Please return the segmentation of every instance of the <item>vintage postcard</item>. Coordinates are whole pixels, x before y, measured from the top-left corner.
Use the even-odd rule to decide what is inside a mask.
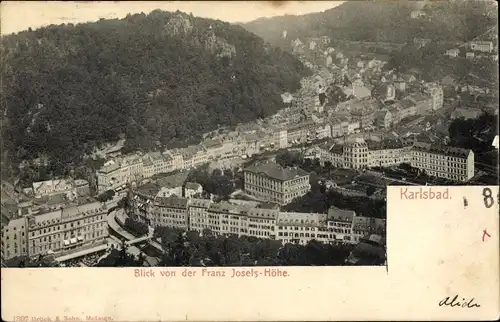
[[[498,160],[498,10],[496,1],[476,0],[402,1],[299,1],[39,2],[7,1],[1,3],[1,262],[2,320],[19,322],[131,321],[440,320],[498,319],[500,308],[500,270]]]

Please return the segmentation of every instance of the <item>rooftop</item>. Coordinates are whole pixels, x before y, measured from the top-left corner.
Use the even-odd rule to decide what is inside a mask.
[[[110,173],[119,169],[120,167],[120,165],[119,164],[115,162],[116,163],[109,164],[102,167],[99,171],[100,173],[104,173],[105,174]]]
[[[70,220],[74,218],[90,214],[104,213],[105,209],[104,205],[99,202],[92,202],[92,203],[70,206],[65,208],[63,207],[55,211],[45,213],[32,217],[36,225],[47,225],[54,224],[60,222],[65,222]]]
[[[188,176],[188,172],[187,171],[185,172],[180,172],[166,176],[156,179],[156,184],[161,187],[170,188],[174,188],[183,186]]]
[[[247,210],[242,210],[242,214],[244,214],[248,216],[249,217],[267,219],[275,219],[278,217],[279,211],[278,209],[269,209],[255,208],[251,208]]]
[[[409,97],[412,99],[416,102],[420,102],[422,101],[429,100],[432,98],[428,95],[427,95],[420,93],[417,93],[413,94]]]
[[[370,150],[374,150],[395,149],[399,149],[404,147],[404,145],[398,140],[394,140],[386,139],[388,140],[378,141],[367,140],[368,148]]]
[[[240,205],[236,205],[223,201],[222,202],[210,204],[209,209],[210,211],[215,212],[222,213],[226,213],[236,215],[240,215],[241,210],[245,209],[244,206]]]
[[[457,157],[465,158],[470,154],[471,150],[455,147],[446,146],[438,144],[425,143],[421,142],[415,142],[413,148],[418,151],[428,152],[431,153],[440,154]]]
[[[353,219],[355,215],[356,215],[354,211],[350,210],[345,210],[333,207],[331,207],[328,211],[327,221],[328,220],[335,221],[352,222]]]
[[[207,210],[212,202],[208,199],[202,199],[192,198],[194,199],[190,199],[190,207],[205,208],[207,208]]]
[[[408,99],[404,99],[400,101],[400,104],[401,108],[405,109],[408,108],[415,106],[415,103]]]
[[[284,212],[280,212],[277,219],[277,223],[284,225],[295,226],[317,226],[326,222],[327,214],[311,213]]]
[[[244,169],[245,172],[251,172],[256,174],[260,174],[281,181],[286,181],[295,179],[301,177],[308,176],[309,174],[301,168],[295,167],[284,168],[276,163],[269,161],[264,162],[256,163]]]
[[[188,189],[197,190],[201,188],[202,188],[201,184],[192,182],[188,182],[185,184],[185,188]]]
[[[149,197],[153,197],[153,198],[158,194],[161,189],[161,188],[158,184],[152,183],[148,183],[146,184],[141,186],[135,189],[135,193],[140,195],[144,195]]]
[[[155,205],[162,207],[177,208],[183,209],[187,209],[188,203],[188,199],[184,198],[182,198],[172,195],[173,196],[165,197],[157,197],[155,200]]]
[[[221,148],[222,146],[222,142],[218,139],[211,139],[204,141],[203,144],[205,148],[210,149],[217,148]]]

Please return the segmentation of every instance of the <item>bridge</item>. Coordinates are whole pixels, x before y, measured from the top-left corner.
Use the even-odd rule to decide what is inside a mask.
[[[149,242],[151,240],[151,236],[147,235],[149,236],[145,236],[131,240],[126,241],[125,244],[128,246],[137,244],[142,242],[147,241]]]

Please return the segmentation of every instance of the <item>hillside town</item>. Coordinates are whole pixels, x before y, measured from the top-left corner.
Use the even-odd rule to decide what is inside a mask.
[[[312,240],[327,245],[345,245],[349,251],[343,259],[343,265],[386,265],[386,217],[356,213],[356,202],[385,202],[387,185],[425,185],[490,184],[492,176],[497,181],[497,168],[471,149],[451,144],[449,125],[455,119],[475,119],[484,114],[498,115],[498,103],[493,102],[498,90],[475,75],[461,79],[446,76],[432,80],[424,79],[418,69],[403,73],[385,66],[390,62],[387,55],[370,52],[371,47],[400,50],[404,44],[335,41],[326,36],[290,40],[293,53],[313,74],[301,79],[301,88],[295,93],[280,93],[286,107],[270,117],[205,133],[202,141],[188,146],[155,151],[123,152],[124,139],[94,151],[88,159],[103,160],[104,164],[84,178],[67,177],[32,183],[31,187],[20,187],[13,182],[2,181],[2,265],[18,266],[20,257],[41,263],[49,257],[54,266],[96,266],[116,250],[126,250],[140,265],[157,266],[166,253],[164,236],[157,233],[163,229],[197,233],[201,236],[246,237],[277,241],[282,249],[288,244],[307,246]],[[494,38],[463,43],[449,43],[441,54],[451,61],[463,59],[476,63],[498,65],[498,44]],[[301,198],[315,193],[319,190],[338,194],[347,200],[340,209],[334,202],[320,212],[295,211],[289,206],[301,202]],[[211,179],[227,176],[230,187],[225,195],[192,174],[198,171],[206,171]],[[435,45],[430,39],[414,38],[413,45],[417,48]],[[284,165],[280,160],[287,154],[299,155],[300,161]],[[498,135],[489,144],[491,154],[498,154]],[[226,47],[224,56],[234,55],[234,47]],[[425,13],[412,11],[412,18],[420,19]],[[209,47],[220,46],[215,34]],[[463,96],[472,97],[465,103]],[[199,266],[208,261],[201,259]]]

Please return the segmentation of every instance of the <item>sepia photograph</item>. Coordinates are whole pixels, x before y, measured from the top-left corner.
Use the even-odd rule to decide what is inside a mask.
[[[199,267],[202,275],[216,274],[210,267],[272,267],[263,272],[272,276],[287,273],[280,268],[291,266],[389,266],[387,240],[387,187],[401,185],[400,199],[447,200],[449,191],[435,186],[498,186],[498,121],[499,99],[498,60],[498,7],[494,0],[397,1],[142,2],[6,2],[2,4],[1,35],[1,255],[2,268],[135,267],[138,275],[152,267]],[[459,207],[468,207],[468,200],[464,198]]]

